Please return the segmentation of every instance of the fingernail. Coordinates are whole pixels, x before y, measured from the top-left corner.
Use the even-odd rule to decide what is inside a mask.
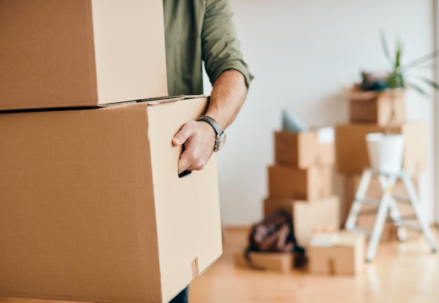
[[[179,144],[179,139],[177,138],[174,139],[175,144]]]

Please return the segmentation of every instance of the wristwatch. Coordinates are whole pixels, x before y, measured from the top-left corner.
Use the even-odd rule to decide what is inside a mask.
[[[208,116],[202,116],[196,121],[200,121],[208,123],[214,130],[216,135],[214,148],[213,151],[216,152],[222,150],[223,147],[226,141],[226,137],[227,137],[224,131],[214,119]]]

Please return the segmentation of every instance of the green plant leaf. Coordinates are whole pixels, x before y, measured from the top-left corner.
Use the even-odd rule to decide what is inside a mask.
[[[412,68],[416,67],[423,63],[425,63],[433,59],[439,55],[439,49],[438,49],[431,53],[414,60],[410,62],[401,68],[405,71]]]
[[[422,77],[419,78],[428,85],[432,87],[437,90],[439,90],[439,85],[438,83],[426,78]]]
[[[407,86],[412,88],[416,90],[419,93],[425,96],[428,96],[426,92],[419,86],[413,83],[409,83]]]
[[[384,51],[385,55],[389,62],[393,65],[394,64],[389,51],[388,46],[385,35],[383,30],[380,31],[380,36],[382,47]]]
[[[396,44],[395,65],[394,63],[395,72],[397,70],[398,70],[401,65],[401,59],[403,48],[403,47],[399,39],[397,39]]]

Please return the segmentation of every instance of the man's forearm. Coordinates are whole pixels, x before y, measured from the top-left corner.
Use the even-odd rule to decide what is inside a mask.
[[[211,95],[210,102],[206,115],[211,117],[217,121],[223,130],[225,129],[233,122],[245,100],[247,93],[247,89],[244,76],[240,72],[233,70],[223,72],[220,77],[215,81]]]
[[[236,117],[245,99],[247,92],[244,76],[240,72],[231,70],[223,73],[215,82],[212,92],[208,109],[206,115],[215,119],[222,129],[227,128],[233,121]],[[184,145],[186,149],[180,157],[178,168],[178,173],[188,170],[201,170],[212,155],[215,142],[215,134],[211,126],[204,122],[188,121],[182,128],[173,138],[172,143],[177,146]]]

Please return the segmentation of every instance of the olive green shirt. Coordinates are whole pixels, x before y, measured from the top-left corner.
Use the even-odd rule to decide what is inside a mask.
[[[233,16],[229,0],[163,0],[164,10],[168,88],[169,96],[184,95],[194,95],[203,94],[203,84],[202,61],[213,86],[217,78],[226,70],[237,70],[243,74],[248,88],[253,77],[250,73],[240,50],[240,43],[237,36],[232,18]]]

